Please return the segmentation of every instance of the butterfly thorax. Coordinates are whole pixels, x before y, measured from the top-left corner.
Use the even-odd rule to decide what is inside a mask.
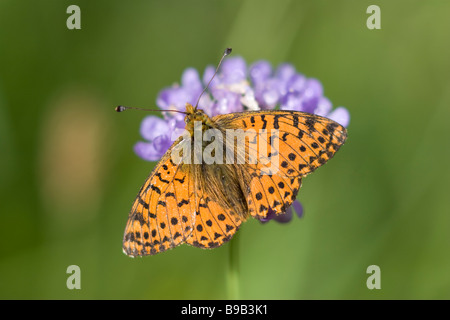
[[[234,164],[226,164],[226,158],[220,159],[219,163],[206,164],[204,160],[199,164],[195,164],[195,160],[193,156],[190,162],[194,164],[183,165],[180,169],[193,175],[197,190],[202,190],[209,195],[209,198],[218,203],[221,207],[231,209],[244,220],[248,217],[248,209],[241,190],[238,175]],[[209,129],[218,129],[224,135],[226,130],[217,125],[203,110],[195,108],[190,104],[186,102],[186,114],[185,118],[186,128],[192,138],[189,143],[192,143],[191,150],[195,150],[194,143],[195,136],[194,129],[198,130],[200,122],[202,135]],[[224,149],[222,153],[225,158],[226,154],[226,146],[223,142],[223,137],[217,137],[221,143]],[[206,147],[211,141],[202,141],[202,154]]]

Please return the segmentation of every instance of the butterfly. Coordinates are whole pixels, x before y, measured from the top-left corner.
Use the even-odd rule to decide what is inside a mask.
[[[179,137],[160,160],[139,191],[128,217],[123,239],[123,252],[132,257],[158,254],[183,243],[201,248],[216,248],[230,240],[244,222],[251,217],[258,219],[266,218],[270,211],[282,215],[296,198],[303,178],[331,159],[347,139],[347,130],[335,121],[321,116],[298,111],[276,110],[252,111],[219,115],[211,118],[202,110],[186,102],[185,120],[187,133]],[[196,144],[196,129],[203,135],[211,130],[215,133],[214,148],[204,142]],[[213,159],[203,158],[196,162],[196,150],[203,154],[208,150]],[[231,131],[240,133],[227,140],[227,136]]]
[[[268,167],[259,162],[253,163],[247,158],[244,163],[198,164],[175,163],[172,158],[172,151],[184,141],[181,136],[164,155],[139,191],[129,215],[123,241],[123,251],[130,256],[153,255],[184,243],[203,248],[215,248],[230,240],[242,223],[251,216],[258,219],[265,218],[271,209],[277,214],[283,214],[296,198],[301,184],[302,178],[327,162],[345,142],[347,134],[345,128],[332,120],[317,115],[295,111],[268,110],[226,114],[210,118],[201,110],[187,103],[186,114],[186,123],[187,131],[193,134],[192,125],[195,120],[201,121],[203,131],[213,128],[225,134],[227,129],[255,130],[245,142],[245,149],[247,153],[252,147],[252,140],[259,140],[264,138],[258,130],[276,129],[279,147],[279,164],[275,166],[275,174],[263,170]],[[272,136],[263,141],[268,142]]]

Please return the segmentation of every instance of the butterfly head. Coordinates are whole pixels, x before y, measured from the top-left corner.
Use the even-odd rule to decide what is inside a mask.
[[[186,129],[193,137],[194,131],[194,126],[196,122],[201,122],[202,126],[202,131],[204,131],[212,127],[213,123],[210,117],[204,113],[204,111],[193,106],[189,103],[186,103],[186,115],[185,117]]]

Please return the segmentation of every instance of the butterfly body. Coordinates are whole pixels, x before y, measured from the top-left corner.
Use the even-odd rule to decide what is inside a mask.
[[[292,111],[254,111],[221,115],[211,118],[201,110],[187,103],[185,120],[187,135],[178,139],[159,162],[142,187],[131,209],[124,235],[123,248],[126,255],[133,256],[152,255],[184,243],[203,248],[215,248],[230,240],[241,224],[251,216],[258,219],[265,218],[270,210],[278,214],[283,214],[296,198],[303,177],[328,161],[346,140],[346,129],[330,119],[307,113]],[[195,151],[188,157],[189,161],[174,161],[174,155],[181,149]],[[196,128],[202,137],[209,131],[214,132],[214,138],[196,145]],[[231,132],[241,132],[228,141],[226,136]],[[206,155],[211,157],[197,157],[195,150],[199,151],[202,156]],[[251,152],[256,155],[255,159],[250,156]],[[209,146],[216,142],[215,149]]]

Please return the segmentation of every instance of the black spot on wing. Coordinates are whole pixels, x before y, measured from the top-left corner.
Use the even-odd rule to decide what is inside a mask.
[[[150,185],[150,188],[154,191],[159,194],[161,194],[161,190],[156,186],[152,185]]]
[[[148,210],[149,208],[149,204],[144,201],[139,195],[138,198],[138,203],[142,205],[144,208]]]
[[[281,116],[282,115],[276,115],[274,116],[273,125],[274,129],[279,129],[279,121],[278,121]]]
[[[160,181],[167,184],[171,182],[167,180],[166,180],[161,177],[161,173],[159,172],[154,175],[157,177],[158,177]]]
[[[263,121],[263,125],[261,129],[266,129],[267,125],[267,120],[265,120],[265,115],[261,115],[261,120]]]

